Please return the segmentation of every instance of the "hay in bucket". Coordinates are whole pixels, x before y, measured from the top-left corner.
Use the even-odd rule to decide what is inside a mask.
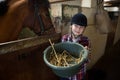
[[[54,47],[56,52],[57,58],[60,56],[57,56],[61,54],[62,55],[64,51],[66,51],[65,55],[72,56],[74,60],[71,62],[69,63],[68,61],[68,64],[62,65],[64,64],[58,65],[52,64],[50,61],[51,54],[54,56],[52,57],[56,59],[55,55],[52,54],[53,50],[52,46],[47,47],[44,51],[44,61],[53,71],[57,76],[64,77],[69,77],[74,75],[79,72],[79,71],[81,68],[81,66],[84,62],[84,60],[85,62],[88,54],[88,51],[81,45],[77,43],[65,42],[60,43],[54,44]],[[74,59],[81,59],[77,62],[73,62],[74,61],[76,60]],[[70,64],[73,63],[72,62],[74,63],[72,65],[68,65]],[[54,61],[58,62],[56,60],[52,60]],[[81,56],[82,54],[82,58]]]

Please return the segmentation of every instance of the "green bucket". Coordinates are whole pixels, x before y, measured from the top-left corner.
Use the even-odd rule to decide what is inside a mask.
[[[62,42],[60,43],[54,44],[54,47],[56,51],[57,52],[61,53],[65,50],[69,52],[69,54],[70,52],[72,56],[76,57],[80,56],[81,49],[82,51],[83,49],[82,59],[80,63],[76,64],[75,64],[72,66],[62,67],[64,66],[56,66],[50,63],[49,60],[50,52],[52,51],[52,47],[51,46],[47,47],[44,51],[44,55],[43,59],[44,57],[44,62],[50,67],[57,76],[62,77],[66,77],[66,78],[74,75],[80,71],[81,67],[81,66],[84,62],[85,61],[86,61],[88,55],[88,51],[81,45],[77,43],[67,42]]]

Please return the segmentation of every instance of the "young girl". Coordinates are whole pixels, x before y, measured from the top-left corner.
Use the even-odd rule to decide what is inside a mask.
[[[83,37],[83,32],[84,32],[87,26],[87,19],[85,15],[81,13],[77,13],[79,14],[76,14],[72,17],[71,22],[71,27],[70,25],[71,31],[71,33],[69,34],[63,35],[62,40],[62,42],[64,42],[68,41],[77,43],[82,44],[85,48],[89,50],[90,46],[90,43],[88,37],[84,36]],[[82,70],[81,68],[80,72],[73,76],[68,78],[61,78],[61,80],[85,80],[86,70],[86,65],[88,61],[86,61],[82,66]]]

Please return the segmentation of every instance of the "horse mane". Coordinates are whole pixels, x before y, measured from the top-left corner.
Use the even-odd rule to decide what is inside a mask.
[[[8,4],[8,0],[4,0],[6,1],[0,1],[0,16],[6,15],[4,14],[7,13],[9,7]]]

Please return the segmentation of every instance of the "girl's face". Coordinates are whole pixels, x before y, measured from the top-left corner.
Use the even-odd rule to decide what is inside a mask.
[[[85,26],[81,26],[76,24],[72,24],[71,27],[71,29],[73,33],[75,36],[79,36],[79,35],[83,34],[84,30],[85,30]]]

